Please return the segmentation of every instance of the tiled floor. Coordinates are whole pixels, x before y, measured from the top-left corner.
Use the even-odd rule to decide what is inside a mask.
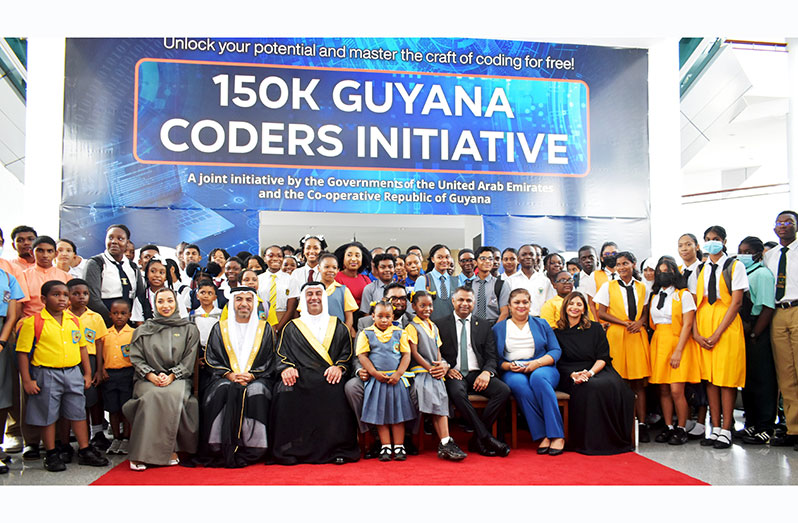
[[[713,485],[798,485],[798,452],[789,447],[752,446],[737,444],[726,450],[717,450],[700,446],[697,440],[676,448],[667,444],[649,443],[640,444],[638,451],[641,455]],[[8,474],[0,475],[0,485],[88,485],[126,457],[121,456],[108,456],[112,463],[109,467],[98,468],[69,464],[66,473],[49,473],[43,469],[42,460],[22,462],[21,454],[14,454],[8,464],[11,470]]]

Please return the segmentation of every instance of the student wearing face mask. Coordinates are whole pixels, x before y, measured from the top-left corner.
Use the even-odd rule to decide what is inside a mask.
[[[743,294],[743,301],[740,311],[746,343],[746,377],[742,395],[745,412],[745,428],[735,433],[746,444],[768,444],[772,438],[777,410],[778,389],[769,331],[775,307],[775,276],[762,262],[764,247],[763,242],[757,237],[750,236],[743,239],[739,245],[737,259],[745,265],[749,283],[749,290]]]
[[[692,295],[686,288],[683,275],[679,272],[675,260],[668,256],[664,256],[657,261],[650,303],[650,324],[654,326],[654,334],[650,344],[651,370],[650,383],[659,385],[659,396],[664,420],[666,425],[662,432],[656,436],[655,441],[672,445],[684,445],[688,439],[686,425],[689,409],[685,394],[685,383],[697,383],[701,381],[699,362],[699,347],[692,338],[692,328],[696,307]],[[674,409],[678,422],[673,426]]]
[[[595,270],[589,275],[591,276],[580,281],[580,291],[587,295],[591,318],[598,318],[597,311],[597,307],[593,300],[598,290],[608,281],[617,279],[616,267],[618,248],[616,243],[609,241],[603,244],[600,251],[601,267],[602,270]]]
[[[693,336],[701,348],[701,367],[702,379],[707,381],[707,394],[709,402],[712,433],[702,441],[700,445],[717,449],[728,449],[732,442],[733,410],[738,387],[745,386],[745,341],[742,322],[738,313],[743,300],[743,294],[749,288],[745,265],[728,257],[725,252],[726,232],[723,227],[716,225],[708,228],[704,234],[704,244],[702,250],[708,254],[708,260],[702,265],[698,275],[694,278],[697,309]]]

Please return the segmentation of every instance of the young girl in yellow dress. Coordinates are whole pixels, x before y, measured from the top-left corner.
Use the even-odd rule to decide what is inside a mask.
[[[646,378],[650,375],[649,345],[646,330],[648,318],[648,294],[636,268],[637,259],[631,252],[625,251],[617,254],[616,269],[620,279],[608,281],[597,291],[594,300],[598,308],[597,312],[600,320],[609,323],[607,334],[613,366],[628,383],[636,395],[635,412],[639,422],[639,442],[651,441],[644,421],[646,412],[645,387]]]
[[[695,282],[697,310],[693,336],[701,348],[701,369],[702,379],[706,380],[712,430],[710,436],[701,441],[701,445],[721,449],[730,448],[732,439],[733,411],[738,387],[743,387],[745,383],[745,341],[741,319],[738,312],[742,303],[744,292],[749,288],[745,267],[741,262],[729,259],[725,253],[726,232],[723,227],[714,224],[704,232],[703,251],[709,254],[709,258],[695,277]]]
[[[685,383],[700,383],[701,379],[699,363],[700,354],[698,345],[692,338],[692,329],[696,309],[695,302],[674,259],[669,256],[663,256],[658,260],[655,270],[654,284],[650,301],[650,323],[655,329],[650,347],[651,369],[650,383],[659,384],[661,408],[666,426],[654,441],[676,445],[683,445],[688,439],[685,427],[689,411],[688,403],[685,397]],[[672,425],[674,406],[677,417],[676,428]]]

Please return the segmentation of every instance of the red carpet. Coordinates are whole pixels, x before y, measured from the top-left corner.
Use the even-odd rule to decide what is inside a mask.
[[[629,453],[613,456],[589,456],[568,452],[556,457],[536,455],[534,447],[526,446],[513,450],[507,458],[490,458],[471,453],[465,461],[458,463],[446,462],[437,458],[435,452],[427,450],[418,456],[409,456],[407,462],[380,462],[376,460],[363,460],[343,465],[306,465],[288,466],[256,464],[243,469],[224,469],[173,467],[154,467],[142,472],[130,471],[127,460],[96,480],[92,485],[379,485],[554,485],[705,485],[705,483],[634,453]]]

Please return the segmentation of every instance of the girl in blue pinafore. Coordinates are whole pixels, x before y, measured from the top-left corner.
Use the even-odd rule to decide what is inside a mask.
[[[416,418],[416,413],[410,399],[407,379],[402,377],[410,362],[410,350],[407,335],[401,328],[393,324],[393,308],[391,302],[383,300],[375,304],[372,316],[375,324],[361,331],[357,340],[356,353],[362,365],[368,372],[370,377],[365,387],[361,418],[363,422],[376,425],[382,447],[379,456],[380,461],[405,460],[407,455],[404,446],[404,422]],[[395,444],[391,448],[391,435]]]

